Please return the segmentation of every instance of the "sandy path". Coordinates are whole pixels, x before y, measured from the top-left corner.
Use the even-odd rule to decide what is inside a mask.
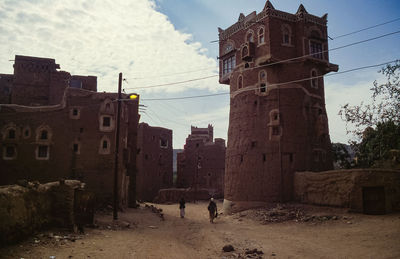
[[[263,225],[248,216],[231,215],[218,217],[215,224],[210,224],[208,220],[207,203],[202,202],[194,204],[187,204],[185,219],[179,218],[178,205],[156,205],[164,210],[165,221],[161,220],[158,216],[147,209],[129,209],[124,213],[120,213],[120,220],[133,223],[131,227],[118,230],[104,229],[87,229],[87,234],[81,240],[49,243],[43,242],[36,244],[31,239],[19,245],[0,249],[1,258],[49,258],[50,254],[59,258],[205,258],[237,258],[239,254],[243,256],[246,248],[252,249],[256,248],[264,252],[261,258],[400,258],[400,213],[381,216],[372,216],[357,214],[347,214],[338,209],[335,214],[345,213],[351,220],[340,220],[317,223],[304,222],[300,223],[292,221]],[[236,251],[229,253],[224,253],[221,248],[227,244],[232,244]],[[102,225],[112,222],[111,217],[103,215],[98,218]],[[220,202],[218,206],[223,207]]]

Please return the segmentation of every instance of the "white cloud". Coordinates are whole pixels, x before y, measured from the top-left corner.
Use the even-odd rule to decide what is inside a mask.
[[[6,48],[1,52],[3,57],[0,62],[0,71],[4,73],[12,73],[12,65],[7,59],[13,59],[14,55],[25,55],[54,58],[61,68],[74,74],[98,76],[98,87],[100,91],[116,91],[118,73],[123,72],[124,78],[128,78],[128,84],[124,87],[137,87],[178,81],[215,74],[216,66],[216,61],[204,55],[205,50],[199,42],[192,42],[192,35],[177,31],[166,16],[156,10],[156,3],[150,0],[125,1],[121,0],[89,1],[79,0],[57,1],[41,0],[33,1],[7,1],[0,5],[0,44]],[[216,78],[212,80],[197,81],[183,86],[179,85],[147,90],[138,90],[139,93],[159,93],[160,91],[181,92],[191,88],[205,89],[216,91],[218,83]],[[156,77],[162,75],[197,69],[204,69],[195,73],[174,75],[167,77]],[[137,76],[144,79],[136,80]]]

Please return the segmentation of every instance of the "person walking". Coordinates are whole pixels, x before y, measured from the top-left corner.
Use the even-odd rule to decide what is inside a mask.
[[[180,216],[182,218],[184,218],[185,214],[185,201],[183,197],[182,197],[179,202]]]
[[[216,218],[218,214],[217,210],[217,206],[216,203],[215,204],[213,197],[212,199],[211,197],[210,202],[208,206],[209,215],[210,219],[210,222],[213,223],[214,218]]]

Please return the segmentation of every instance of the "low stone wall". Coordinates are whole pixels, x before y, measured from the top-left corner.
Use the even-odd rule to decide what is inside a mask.
[[[0,186],[0,244],[9,244],[21,239],[43,228],[54,226],[72,228],[75,224],[77,211],[79,212],[82,205],[87,207],[87,202],[83,201],[85,199],[79,198],[79,204],[75,203],[76,190],[81,190],[82,184],[80,181],[72,180],[54,182],[44,184],[24,182],[24,186],[16,185]]]
[[[208,189],[199,189],[195,191],[194,189],[188,188],[170,188],[168,189],[163,189],[159,190],[157,197],[154,200],[155,203],[165,203],[172,202],[177,203],[183,197],[187,202],[189,201],[200,200],[207,200],[211,198],[211,194],[210,196]]]
[[[299,201],[303,203],[332,206],[344,207],[349,208],[353,211],[358,212],[365,212],[363,206],[364,202],[363,195],[363,189],[370,187],[376,187],[381,188],[384,193],[384,208],[387,213],[393,211],[400,211],[400,171],[394,170],[372,169],[353,169],[348,170],[339,170],[320,172],[296,172],[294,178],[294,192],[295,200]]]

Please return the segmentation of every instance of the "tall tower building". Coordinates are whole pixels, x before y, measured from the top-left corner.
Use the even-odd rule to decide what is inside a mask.
[[[329,62],[328,51],[327,14],[320,17],[309,14],[301,4],[296,13],[292,14],[276,10],[268,0],[260,13],[253,12],[246,16],[241,13],[237,22],[225,30],[219,29],[219,37],[220,83],[230,85],[230,113],[225,172],[225,197],[224,206],[226,210],[235,210],[259,205],[268,202],[291,200],[293,195],[293,176],[295,171],[320,171],[333,169],[330,139],[325,104],[323,74],[338,70],[338,66]]]

